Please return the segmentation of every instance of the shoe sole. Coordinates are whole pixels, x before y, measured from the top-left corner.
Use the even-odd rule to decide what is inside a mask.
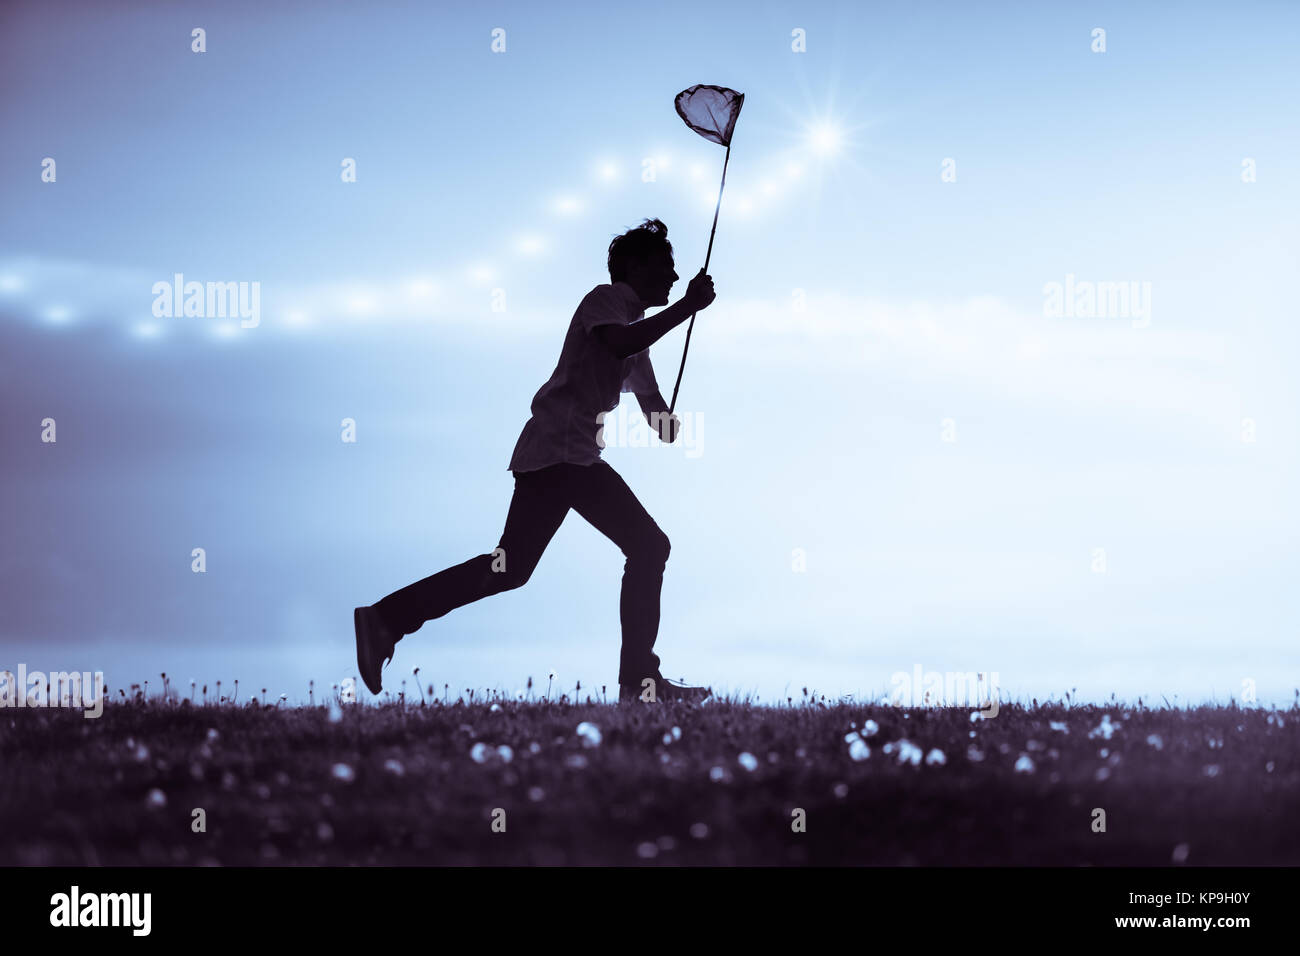
[[[358,668],[363,681],[372,694],[377,695],[382,689],[381,671],[382,662],[373,674],[370,667],[375,658],[370,625],[370,607],[359,607],[354,610],[354,625],[356,637]]]

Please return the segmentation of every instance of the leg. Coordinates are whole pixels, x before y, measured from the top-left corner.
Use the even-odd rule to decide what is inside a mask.
[[[426,621],[438,618],[452,610],[491,595],[522,586],[529,578],[542,554],[567,514],[568,506],[552,468],[518,473],[505,527],[496,552],[480,555],[430,576],[389,595],[376,603],[375,608],[391,631],[400,637],[418,630]]]
[[[659,659],[653,652],[659,623],[662,580],[670,548],[669,541],[620,476],[605,462],[576,468],[582,474],[574,480],[570,504],[581,516],[613,541],[626,556],[620,599],[622,638],[619,684],[639,685],[644,677],[659,679]]]

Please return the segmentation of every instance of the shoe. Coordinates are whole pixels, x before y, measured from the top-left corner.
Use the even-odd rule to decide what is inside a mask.
[[[379,694],[382,689],[381,675],[384,664],[392,659],[398,637],[389,630],[373,606],[356,607],[354,614],[358,667],[363,681],[372,694]]]
[[[655,700],[694,703],[701,702],[711,696],[711,688],[693,686],[658,676],[655,686]],[[642,686],[634,684],[620,684],[620,703],[641,702],[643,691]]]

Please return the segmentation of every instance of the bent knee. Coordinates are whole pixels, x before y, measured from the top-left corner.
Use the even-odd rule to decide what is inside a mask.
[[[656,528],[653,534],[647,535],[641,544],[635,557],[639,560],[658,566],[662,566],[666,564],[670,553],[671,547],[669,539],[662,531]]]

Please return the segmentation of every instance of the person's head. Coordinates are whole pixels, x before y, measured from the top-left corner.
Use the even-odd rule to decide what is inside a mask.
[[[667,237],[667,226],[660,219],[645,219],[642,224],[614,238],[609,246],[607,262],[611,283],[621,281],[628,283],[638,294],[646,306],[666,305],[672,286],[679,277],[675,271],[672,247]]]

